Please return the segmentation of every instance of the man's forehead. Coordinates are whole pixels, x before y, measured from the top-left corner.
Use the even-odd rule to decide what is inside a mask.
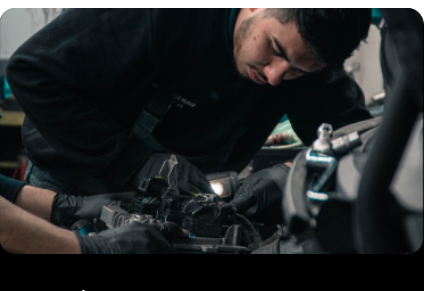
[[[297,24],[293,21],[288,21],[287,23],[283,24],[278,21],[275,18],[269,26],[271,28],[270,33],[275,40],[279,44],[286,55],[291,62],[292,65],[298,66],[302,69],[306,71],[316,71],[321,69],[326,66],[323,62],[321,62],[314,52],[314,51],[307,42],[298,31]]]

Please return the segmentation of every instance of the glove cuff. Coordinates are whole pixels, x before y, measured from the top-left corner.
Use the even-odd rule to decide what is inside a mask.
[[[76,200],[82,198],[70,195],[63,194],[58,192],[53,199],[51,211],[50,222],[58,226],[67,228],[71,226],[75,221],[75,216],[76,208],[80,203]]]
[[[0,189],[2,190],[0,196],[1,196],[6,199],[12,203],[15,203],[17,196],[20,191],[27,183],[12,179],[4,176],[0,174]]]
[[[78,240],[80,248],[81,254],[115,254],[115,253],[109,244],[106,238],[105,238],[101,236],[86,236],[82,235],[77,232],[74,232]]]
[[[57,193],[54,197],[52,203],[50,219],[50,222],[58,226],[62,226],[61,219],[60,211],[58,211],[59,206],[63,200],[65,198],[62,196],[66,196],[65,194]]]

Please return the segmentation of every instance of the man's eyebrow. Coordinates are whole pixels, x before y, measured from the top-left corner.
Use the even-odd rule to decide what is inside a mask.
[[[307,72],[299,69],[297,69],[305,75],[316,75],[320,73],[321,73],[322,69],[317,70],[313,72]]]
[[[278,40],[274,37],[272,37],[273,40],[281,56],[287,61],[292,64],[292,62],[288,57],[283,47]],[[301,69],[297,68],[297,70],[298,70],[305,75],[312,75],[317,74],[321,72],[321,69],[313,72],[307,72]]]
[[[286,53],[279,41],[274,37],[272,37],[273,40],[280,54],[284,59],[290,63],[292,63],[292,61],[288,58]]]

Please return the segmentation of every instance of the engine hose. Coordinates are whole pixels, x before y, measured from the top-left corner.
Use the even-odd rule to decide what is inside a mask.
[[[275,242],[277,240],[286,240],[290,238],[289,236],[290,234],[288,225],[278,225],[278,230],[270,237],[262,241],[262,242],[260,245],[260,247],[262,247],[270,244]]]
[[[265,240],[260,244],[260,247],[262,247],[270,244],[283,237],[281,233],[282,232],[276,231],[272,236]]]
[[[262,239],[259,233],[246,217],[240,214],[236,214],[236,219],[241,225],[245,227],[248,231],[249,238],[251,241],[249,248],[252,250],[254,250],[260,247],[262,243]]]

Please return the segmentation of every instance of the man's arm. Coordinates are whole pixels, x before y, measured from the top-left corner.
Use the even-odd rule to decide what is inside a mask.
[[[78,220],[89,220],[99,216],[101,207],[109,203],[114,199],[129,199],[135,194],[131,192],[100,195],[89,197],[77,197],[61,194],[56,194],[52,191],[33,187],[21,182],[0,175],[0,194],[6,197],[0,197],[0,244],[7,251],[11,253],[28,254],[53,254],[57,253],[66,254],[133,253],[169,253],[173,251],[162,235],[170,238],[186,238],[188,234],[176,225],[169,222],[147,222],[143,224],[136,223],[119,228],[104,231],[93,237],[85,237],[67,230],[59,228],[11,203],[17,201],[22,206],[48,220],[51,216],[56,224],[72,223]]]
[[[0,196],[23,209],[45,220],[64,227],[69,227],[78,220],[87,220],[91,221],[95,218],[100,216],[102,207],[111,203],[116,200],[119,200],[128,203],[132,201],[137,192],[128,192],[101,194],[87,197],[83,196],[74,196],[61,193],[56,193],[52,191],[27,185],[26,183],[6,177],[0,174]]]
[[[53,200],[57,193],[46,189],[37,188],[29,185],[27,183],[6,177],[0,174],[0,196],[1,196],[10,202],[31,213],[45,220],[50,221],[51,212]]]
[[[126,86],[132,86],[130,80],[138,79],[138,86],[148,73],[147,67],[151,36],[150,13],[148,9],[69,9],[33,36],[16,51],[9,60],[6,73],[8,82],[14,94],[20,103],[27,117],[52,147],[68,160],[91,174],[106,176],[120,186],[124,186],[152,152],[139,143],[131,130],[115,120],[105,109],[111,102],[125,102],[131,93],[125,91]]]
[[[0,198],[0,245],[8,252],[18,254],[153,254],[174,253],[174,250],[166,239],[187,238],[187,233],[174,224],[169,222],[164,223],[156,221],[154,222],[148,221],[144,223],[135,222],[121,227],[104,231],[93,237],[81,235],[55,226],[31,214],[12,204],[1,196]]]
[[[63,194],[57,194],[51,191],[30,186],[22,182],[5,177],[0,174],[0,194],[5,197],[0,196],[0,243],[5,250],[11,253],[41,253],[45,254],[62,253],[90,253],[94,254],[101,253],[165,253],[172,252],[172,249],[161,234],[169,238],[187,238],[187,232],[183,231],[176,225],[168,222],[164,223],[158,222],[153,223],[149,221],[146,225],[138,224],[125,226],[121,228],[104,231],[95,237],[85,237],[57,227],[11,203],[15,201],[35,214],[60,225],[73,223],[78,220],[90,220],[99,216],[101,207],[110,203],[112,199],[123,200],[131,200],[135,192],[108,194],[86,197],[76,197]]]
[[[80,254],[80,246],[77,238],[72,232],[57,227],[29,213],[14,205],[2,197],[0,197],[0,244],[7,252],[23,254]]]
[[[57,193],[46,189],[37,188],[29,185],[25,185],[19,192],[15,202],[16,205],[32,214],[41,218],[47,221],[50,221],[53,199]]]

